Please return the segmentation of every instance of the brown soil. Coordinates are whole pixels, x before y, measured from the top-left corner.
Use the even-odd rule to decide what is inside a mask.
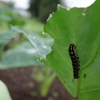
[[[4,70],[0,70],[0,80],[2,80],[7,86],[11,95],[12,99],[13,100],[74,100],[71,96],[66,90],[62,84],[59,80],[60,79],[56,78],[55,79],[52,85],[51,86],[51,87],[47,96],[45,97],[41,97],[39,93],[39,88],[40,84],[35,81],[31,76],[32,71],[33,67],[27,67],[25,68],[17,68]],[[32,84],[33,83],[35,84]]]

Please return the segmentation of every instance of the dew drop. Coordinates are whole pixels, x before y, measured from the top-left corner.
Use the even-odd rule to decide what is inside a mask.
[[[45,34],[45,32],[42,32],[42,34]]]
[[[37,61],[39,61],[38,58]]]
[[[48,47],[44,45],[43,48],[46,49]]]

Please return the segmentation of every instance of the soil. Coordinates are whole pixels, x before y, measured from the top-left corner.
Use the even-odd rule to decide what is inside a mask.
[[[31,66],[32,67],[21,68],[17,68],[4,70],[0,70],[0,80],[2,80],[7,86],[11,96],[12,100],[74,100],[72,96],[69,94],[60,81],[57,77],[55,79],[51,86],[51,87],[46,97],[41,97],[39,93],[39,90],[40,84],[34,80],[31,76],[32,71],[33,67]]]

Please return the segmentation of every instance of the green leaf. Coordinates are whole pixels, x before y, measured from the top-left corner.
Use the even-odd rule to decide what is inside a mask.
[[[5,84],[1,81],[0,82],[0,100],[12,100],[9,93],[7,88]]]
[[[36,49],[39,56],[37,57],[44,57],[51,52],[51,50],[50,43],[51,39],[52,38],[48,37],[47,38],[41,37],[37,34],[31,31],[23,31],[20,27],[16,26],[11,26],[9,30],[4,31],[0,33],[0,50],[2,50],[5,44],[6,44],[11,40],[9,39],[15,38],[18,33],[19,35],[19,33],[24,35],[30,42],[35,48]]]
[[[70,94],[78,100],[99,100],[100,98],[100,80],[99,82],[100,76],[100,31],[100,21],[99,23],[100,17],[100,10],[99,12],[100,4],[99,6],[100,2],[99,0],[97,0],[94,4],[86,9],[85,15],[82,15],[82,13],[83,9],[79,8],[75,8],[68,10],[67,9],[60,6],[58,7],[57,12],[51,15],[46,24],[44,27],[44,32],[48,33],[54,40],[53,51],[48,55],[44,61],[47,65],[53,69],[60,79]],[[79,57],[80,65],[79,77],[78,79],[74,79],[74,80],[72,83],[73,77],[73,69],[71,60],[69,54],[68,50],[71,43],[75,44],[76,46],[76,52]]]
[[[13,68],[16,67],[22,67],[34,65],[42,65],[42,63],[38,60],[35,58],[39,57],[39,56],[36,49],[28,42],[24,42],[22,43],[13,49],[10,49],[1,56],[0,67],[0,69],[12,68],[13,66]]]
[[[39,55],[39,57],[44,57],[51,52],[51,48],[50,45],[51,38],[50,37],[44,38],[45,37],[41,37],[37,34],[34,34],[30,31],[26,32],[28,33],[24,33],[25,36],[35,48],[37,51]]]
[[[0,42],[2,47],[4,47],[5,44],[10,41],[11,38],[15,38],[18,33],[19,35],[19,33],[24,35],[31,43],[32,44],[26,43],[20,44],[20,45],[13,49],[9,50],[6,52],[1,56],[0,67],[2,69],[10,68],[15,67],[29,66],[32,65],[38,65],[43,64],[38,60],[37,59],[37,58],[44,57],[51,52],[51,48],[49,44],[51,39],[52,38],[44,38],[35,33],[34,33],[30,31],[26,31],[26,32],[21,29],[20,27],[16,26],[10,26],[12,27],[8,30],[4,32],[2,32],[1,37],[2,38]]]
[[[30,42],[35,48],[36,49],[39,56],[37,57],[44,57],[51,52],[51,49],[50,44],[51,38],[47,36],[47,38],[42,37],[35,33],[31,31],[24,31],[18,27],[17,26],[13,26],[12,25],[11,30],[16,32],[19,33],[23,34]]]

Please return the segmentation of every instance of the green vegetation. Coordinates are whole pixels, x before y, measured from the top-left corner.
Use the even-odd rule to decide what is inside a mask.
[[[54,71],[62,82],[71,95],[78,100],[99,100],[100,98],[100,80],[99,82],[100,74],[100,65],[99,67],[100,59],[100,28],[99,24],[100,14],[99,8],[100,8],[99,4],[100,2],[99,0],[97,0],[94,4],[86,9],[86,14],[84,15],[82,14],[82,10],[84,9],[78,8],[73,8],[69,10],[65,10],[67,9],[59,6],[57,11],[54,15],[53,13],[50,18],[46,24],[44,28],[44,31],[50,35],[54,40],[55,41],[53,47],[52,45],[53,50],[52,53],[49,54],[44,61],[50,68],[54,70]],[[70,58],[68,49],[69,49],[70,44],[72,44],[72,43],[76,45],[76,50],[77,54],[79,57],[80,64],[79,77],[78,79],[74,79],[74,80],[72,83],[73,77],[73,70],[72,63]]]
[[[1,56],[0,67],[2,69],[17,67],[23,66],[24,67],[32,64],[36,66],[38,64],[44,66],[44,69],[41,71],[45,74],[41,77],[40,76],[42,75],[40,71],[38,75],[33,75],[38,82],[42,82],[40,92],[42,96],[46,95],[56,75],[50,70],[53,69],[53,70],[57,75],[62,82],[65,87],[73,97],[77,100],[99,100],[100,98],[100,80],[99,82],[100,74],[100,69],[99,65],[100,61],[100,28],[99,24],[100,14],[99,7],[100,1],[98,0],[93,4],[93,5],[87,8],[86,13],[87,14],[82,14],[82,8],[73,8],[69,10],[60,6],[59,5],[57,11],[53,14],[51,16],[48,20],[44,27],[44,30],[45,34],[42,34],[42,30],[41,26],[43,26],[42,24],[32,19],[30,20],[26,20],[27,24],[21,28],[16,26],[12,26],[7,30],[0,33],[0,50],[2,51],[5,45],[9,45],[11,44],[11,42],[8,42],[13,38],[15,38],[14,41],[18,40],[22,42],[20,42],[11,49],[9,46],[9,50],[5,51],[6,52],[1,52]],[[74,80],[72,83],[73,77],[73,69],[71,60],[69,54],[68,50],[70,45],[72,43],[76,45],[76,51],[79,58],[80,63],[79,78]],[[53,39],[54,43],[51,47],[50,43]],[[47,65],[46,67],[43,65],[43,61]],[[49,69],[47,67],[48,65],[52,69]],[[46,35],[47,32],[50,36]],[[14,59],[16,56],[16,60]],[[32,84],[29,85],[32,86]],[[34,28],[36,27],[37,29]],[[33,33],[36,32],[38,33]],[[28,43],[30,42],[31,44]],[[19,52],[19,57],[18,55]],[[6,59],[9,58],[8,60]],[[13,63],[10,62],[12,61]]]
[[[25,18],[23,17],[14,10],[10,8],[2,6],[1,6],[0,10],[0,14],[2,15],[0,20],[1,22],[0,26],[1,24],[0,31],[1,29],[0,36],[0,53],[1,57],[0,64],[0,69],[6,69],[11,68],[22,67],[35,66],[34,68],[35,72],[35,73],[32,74],[33,78],[38,82],[41,83],[40,89],[40,93],[42,96],[46,96],[53,81],[56,75],[54,74],[50,68],[48,69],[46,65],[45,67],[43,63],[39,61],[39,58],[43,57],[50,53],[51,52],[51,48],[49,45],[51,38],[46,35],[44,35],[42,34],[43,28],[43,24],[38,21],[34,18],[35,19],[31,19]],[[8,95],[6,99],[0,94],[2,98],[2,100],[10,100],[9,97],[10,99],[9,92]],[[39,69],[38,66],[41,66],[43,69],[38,72],[38,70],[35,70],[35,69]],[[42,73],[40,79],[41,77],[43,78],[39,80],[39,76],[41,72]],[[5,93],[9,91],[6,90],[5,88],[4,91]],[[11,25],[16,25],[18,26],[13,26]],[[2,92],[3,91],[1,87],[0,86]],[[27,40],[28,38],[29,40],[29,41]],[[6,17],[3,17],[4,16]]]

